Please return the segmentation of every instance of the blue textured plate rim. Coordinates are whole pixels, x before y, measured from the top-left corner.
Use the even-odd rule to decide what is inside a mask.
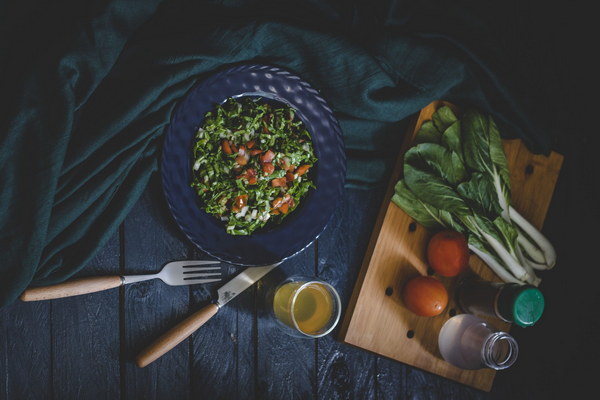
[[[316,240],[329,224],[344,192],[346,165],[342,131],[331,109],[317,91],[296,75],[282,68],[259,64],[242,64],[219,71],[194,86],[176,107],[166,131],[161,158],[161,173],[164,195],[173,218],[188,240],[201,250],[217,260],[230,264],[247,267],[280,263],[302,252]],[[197,205],[198,198],[188,183],[191,171],[191,144],[206,112],[230,97],[238,97],[257,96],[285,103],[294,108],[311,133],[318,161],[316,167],[320,170],[316,175],[316,188],[308,195],[312,197],[307,205],[308,198],[281,225],[267,231],[247,236],[227,235],[221,222],[201,210]],[[279,236],[283,236],[283,249],[275,248],[272,243]],[[257,256],[253,251],[265,253]]]

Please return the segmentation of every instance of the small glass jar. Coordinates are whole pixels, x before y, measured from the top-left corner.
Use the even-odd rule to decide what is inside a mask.
[[[463,312],[483,316],[489,316],[496,317],[508,323],[514,323],[522,328],[534,325],[540,318],[544,310],[544,297],[539,289],[531,285],[524,284],[487,281],[477,277],[464,279],[458,286],[456,297],[457,304]]]
[[[516,361],[518,354],[518,346],[516,341],[510,334],[497,330],[477,316],[470,314],[460,314],[451,318],[442,326],[438,338],[438,344],[441,355],[447,362],[461,369],[473,370],[485,368],[500,370],[510,367]]]

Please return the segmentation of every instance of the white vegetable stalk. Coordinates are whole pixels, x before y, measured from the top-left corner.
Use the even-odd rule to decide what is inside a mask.
[[[516,278],[507,270],[492,256],[482,251],[473,245],[469,245],[469,249],[472,251],[486,263],[502,281],[507,282],[518,283],[522,284],[522,282]]]
[[[480,234],[485,240],[489,244],[513,275],[519,280],[523,282],[527,282],[531,279],[528,274],[524,267],[520,265],[520,264],[514,256],[508,252],[508,250],[492,236],[480,230]]]
[[[495,168],[494,169],[493,182],[498,198],[499,203],[502,209],[501,215],[506,221],[510,221],[509,210],[510,205],[508,204],[501,188],[500,177]]]
[[[543,254],[542,257],[543,261],[539,263],[528,256],[532,255],[528,251],[538,251],[541,255],[541,253],[536,246],[527,241],[527,244],[518,242],[517,248],[522,264],[526,265],[531,268],[535,270],[546,270],[550,268],[545,264],[545,259],[543,259]],[[527,246],[533,246],[533,249],[527,248]]]
[[[535,270],[547,270],[550,268],[545,264],[539,264],[531,260],[527,259],[527,257],[525,257],[526,262]]]
[[[537,277],[533,267],[530,262],[524,255],[519,246],[517,246],[516,250],[518,258],[521,264],[525,269],[527,271],[528,275],[527,283],[529,283],[537,287],[541,282],[541,278]]]
[[[538,237],[542,234],[536,229],[516,211],[513,207],[508,204],[501,188],[501,184],[499,175],[494,168],[493,182],[498,198],[499,203],[502,209],[501,216],[508,222],[515,225],[519,232],[517,239],[517,248],[525,252],[526,256],[522,253],[518,254],[519,260],[523,266],[527,269],[529,274],[535,276],[533,269],[540,270],[544,270],[552,268],[547,263],[546,256],[542,250],[528,239],[521,231],[528,232],[536,231]],[[518,224],[516,219],[529,227],[526,231],[522,226]],[[547,239],[542,236],[545,241],[545,245],[552,247]]]
[[[531,238],[541,250],[543,252],[547,269],[550,269],[554,267],[556,262],[556,253],[554,248],[548,239],[515,210],[512,206],[509,206],[509,213],[511,220]]]
[[[542,251],[536,246],[529,241],[524,235],[519,232],[517,239],[518,244],[531,260],[538,264],[544,266],[540,269],[547,269],[545,257]]]

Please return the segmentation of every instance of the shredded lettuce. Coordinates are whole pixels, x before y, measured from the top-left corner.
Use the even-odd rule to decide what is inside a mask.
[[[231,98],[205,115],[204,121],[197,131],[193,148],[192,186],[198,194],[203,210],[224,222],[227,233],[234,235],[249,235],[259,228],[279,223],[299,206],[301,201],[315,185],[312,178],[312,168],[317,162],[310,133],[291,107],[281,104],[274,105],[258,98],[243,97],[237,99]]]

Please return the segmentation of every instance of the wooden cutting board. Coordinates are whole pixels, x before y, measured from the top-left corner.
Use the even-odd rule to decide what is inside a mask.
[[[444,313],[435,317],[420,317],[409,311],[402,303],[400,291],[406,280],[419,274],[428,275],[425,252],[430,233],[390,201],[394,191],[394,185],[402,176],[403,156],[423,122],[430,119],[434,111],[442,105],[454,106],[448,103],[437,101],[424,108],[416,118],[408,133],[393,171],[366,253],[365,257],[340,330],[340,341],[488,392],[491,388],[496,371],[490,369],[464,370],[455,367],[444,361],[439,353],[437,339],[440,328],[450,317],[460,312],[453,299],[457,278],[447,278],[439,277],[449,291],[450,301]],[[563,161],[563,156],[553,152],[548,156],[534,155],[528,151],[521,140],[504,140],[503,143],[509,166],[512,190],[512,206],[540,230],[547,212]],[[469,273],[474,273],[488,280],[499,281],[498,277],[476,256],[471,255]],[[489,322],[500,330],[509,331],[509,325],[495,318],[487,318]],[[543,292],[543,281],[540,287]]]

